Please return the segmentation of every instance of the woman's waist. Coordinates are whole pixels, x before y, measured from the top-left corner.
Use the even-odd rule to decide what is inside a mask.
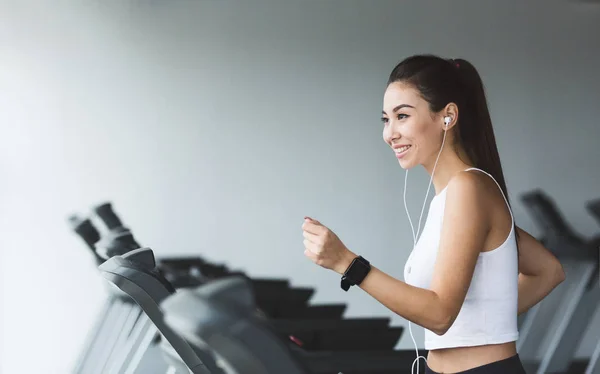
[[[433,371],[447,373],[459,372],[467,370],[494,362],[509,358],[517,354],[516,343],[514,341],[498,344],[492,344],[473,346],[456,347],[435,349],[429,350],[427,360],[428,365]]]

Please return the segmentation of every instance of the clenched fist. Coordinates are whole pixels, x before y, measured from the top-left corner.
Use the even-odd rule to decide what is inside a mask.
[[[304,239],[305,255],[318,265],[331,270],[335,271],[340,274],[343,274],[356,256],[345,246],[335,233],[318,221],[306,216],[302,226]]]

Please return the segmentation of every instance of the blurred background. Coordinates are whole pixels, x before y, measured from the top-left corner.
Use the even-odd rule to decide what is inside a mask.
[[[403,266],[412,248],[411,230],[402,201],[404,173],[383,140],[379,119],[385,83],[392,68],[403,58],[416,53],[433,53],[449,58],[466,58],[478,68],[485,84],[508,188],[518,226],[538,236],[538,228],[519,202],[520,194],[540,187],[553,197],[567,220],[583,236],[594,236],[600,229],[584,208],[584,202],[600,197],[598,104],[600,100],[600,3],[566,0],[532,1],[367,1],[345,0],[311,1],[58,1],[0,0],[0,241],[1,291],[0,360],[3,373],[68,373],[107,292],[90,256],[65,222],[71,212],[89,213],[90,206],[109,200],[143,245],[153,248],[157,256],[200,255],[256,276],[288,278],[293,285],[316,288],[313,302],[346,302],[346,316],[387,316],[399,327],[408,324],[363,292],[341,292],[338,276],[313,264],[303,256],[301,225],[304,216],[311,215],[333,229],[350,248],[390,274],[403,280]],[[429,180],[423,169],[409,173],[407,199],[413,222],[417,220]],[[598,335],[588,334],[576,355],[589,358]],[[413,343],[406,332],[397,347],[410,350]],[[417,341],[423,343],[423,330],[413,327]]]

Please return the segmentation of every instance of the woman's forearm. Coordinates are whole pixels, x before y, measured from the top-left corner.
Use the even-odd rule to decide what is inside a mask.
[[[374,267],[373,266],[370,272],[360,285],[361,290],[362,289],[389,309],[400,316],[439,335],[444,334],[449,327],[451,318],[442,308],[440,300],[435,292],[425,289],[412,286],[389,275]]]
[[[520,272],[518,280],[518,313],[519,315],[525,312],[542,300],[545,297],[559,284],[565,279],[559,274],[526,275],[521,273]]]
[[[443,307],[438,295],[433,291],[426,289],[412,286],[383,272],[372,265],[371,269],[360,285],[359,287],[393,312],[406,319],[439,335],[444,334],[446,330],[450,327],[452,318]],[[334,270],[339,274],[343,274],[356,256],[353,252],[347,251],[338,265]]]

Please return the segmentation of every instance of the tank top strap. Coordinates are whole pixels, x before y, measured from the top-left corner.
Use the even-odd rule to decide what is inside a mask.
[[[496,184],[498,186],[508,208],[509,212],[511,216],[512,223],[514,226],[514,217],[509,203],[507,198],[504,193],[504,192],[499,184],[493,176],[489,173],[481,169],[473,167],[463,170],[465,171],[469,171],[474,170],[479,171],[485,174],[491,178]]]

